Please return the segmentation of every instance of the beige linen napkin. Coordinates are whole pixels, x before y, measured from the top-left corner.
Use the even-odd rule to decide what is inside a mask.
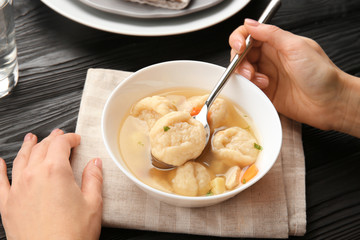
[[[232,237],[287,238],[289,234],[294,235],[304,235],[306,228],[305,187],[305,173],[300,124],[281,116],[283,128],[283,146],[278,159],[272,169],[256,184],[229,200],[213,206],[202,208],[183,208],[171,206],[154,199],[135,186],[117,167],[108,155],[102,140],[100,123],[102,111],[107,98],[113,89],[124,79],[132,73],[127,72],[101,69],[89,69],[81,102],[76,131],[82,137],[81,145],[74,149],[72,156],[72,165],[76,181],[81,184],[82,171],[89,160],[95,157],[100,157],[103,161],[104,188],[103,186],[104,207],[102,222],[104,226],[168,232]]]

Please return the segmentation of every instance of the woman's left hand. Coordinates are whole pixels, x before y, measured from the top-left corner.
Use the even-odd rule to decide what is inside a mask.
[[[15,239],[34,239],[38,240],[45,239],[98,239],[101,229],[102,201],[102,163],[100,159],[93,159],[88,163],[83,172],[81,189],[76,183],[69,160],[71,148],[78,146],[80,142],[80,136],[73,133],[64,134],[62,130],[56,129],[47,137],[37,144],[37,137],[29,132],[25,137],[21,148],[13,163],[12,180],[11,187],[7,175],[5,160],[0,158],[0,209],[2,220],[8,240]]]

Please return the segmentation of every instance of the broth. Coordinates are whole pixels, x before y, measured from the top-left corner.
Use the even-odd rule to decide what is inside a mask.
[[[176,170],[166,171],[161,171],[154,168],[151,163],[151,152],[149,136],[150,129],[146,121],[140,119],[133,114],[134,105],[129,111],[127,115],[121,124],[119,136],[119,146],[121,155],[129,170],[140,180],[146,184],[162,191],[170,193],[174,193],[172,186],[172,180],[176,174]],[[213,133],[225,128],[238,127],[245,129],[256,139],[254,129],[250,119],[239,107],[228,99],[221,97],[227,104],[226,116],[220,128],[215,129],[211,129]],[[224,163],[212,150],[212,137],[203,152],[195,161],[205,166],[209,174],[211,179],[224,176],[231,166]],[[165,97],[171,101],[177,108],[184,108],[189,98],[196,96],[205,96],[208,92],[198,89],[170,89],[153,94],[155,95]],[[244,171],[244,166],[242,172]]]

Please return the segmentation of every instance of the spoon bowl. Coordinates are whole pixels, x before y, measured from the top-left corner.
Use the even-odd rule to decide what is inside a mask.
[[[163,171],[169,171],[177,168],[177,166],[171,165],[166,163],[162,161],[157,159],[153,154],[150,154],[151,162],[152,166],[157,169]]]

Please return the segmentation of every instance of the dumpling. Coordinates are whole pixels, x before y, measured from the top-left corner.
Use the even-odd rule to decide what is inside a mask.
[[[171,112],[162,117],[158,120],[150,131],[149,138],[150,136],[151,152],[154,157],[161,161],[176,166],[182,166],[186,161],[197,158],[202,152],[206,144],[206,132],[201,122],[192,118],[188,112]]]
[[[193,162],[187,162],[186,164],[177,168],[175,177],[172,180],[172,185],[174,192],[181,195],[190,196],[199,196],[204,195],[209,192],[211,188],[210,184],[211,180],[210,176],[205,167],[199,163]]]
[[[229,108],[228,104],[224,99],[217,97],[211,106],[209,112],[208,119],[211,131],[222,126],[226,120],[228,116]],[[187,111],[191,112],[193,108],[196,108],[201,109],[201,108],[205,103],[208,97],[208,95],[202,95],[204,96],[200,96],[190,97],[188,100],[188,106],[186,107],[190,108]]]
[[[213,103],[210,108],[208,119],[210,127],[212,130],[213,131],[217,128],[223,126],[225,121],[228,117],[229,112],[229,108],[228,104],[225,100],[221,98],[217,98]]]
[[[175,105],[168,99],[164,97],[160,96],[153,96],[151,97],[147,97],[141,100],[133,107],[132,112],[131,114],[136,117],[147,122],[149,128],[152,128],[156,121],[163,116],[172,111],[176,111],[177,109]]]
[[[212,151],[225,163],[230,166],[237,165],[242,168],[252,164],[256,161],[259,151],[256,147],[257,143],[256,139],[246,130],[238,127],[232,127],[227,129],[219,131],[213,136],[212,141]]]
[[[183,111],[184,105],[186,105],[187,101],[187,98],[186,97],[181,95],[180,95],[173,94],[169,95],[164,96],[172,103],[176,106],[178,112],[179,111]]]

